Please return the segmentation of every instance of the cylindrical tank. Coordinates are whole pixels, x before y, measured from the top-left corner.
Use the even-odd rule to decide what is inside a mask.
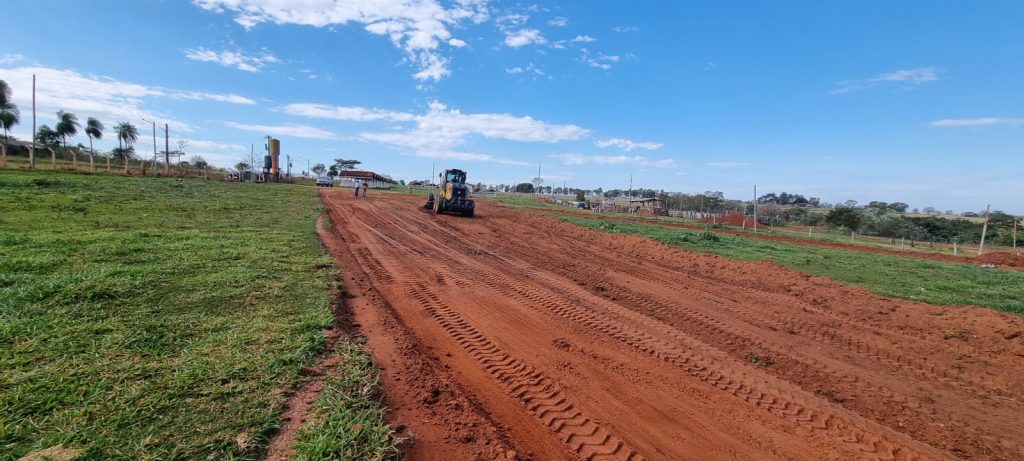
[[[280,150],[280,141],[274,138],[270,138],[268,143],[269,149],[269,154],[271,158],[271,173],[275,178],[278,177],[279,173],[280,166],[279,162]]]
[[[272,164],[272,160],[271,156],[269,154],[265,155],[264,154],[263,165],[263,169],[267,171],[271,170]]]

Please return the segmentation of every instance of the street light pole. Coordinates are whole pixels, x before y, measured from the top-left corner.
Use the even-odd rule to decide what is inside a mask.
[[[156,126],[155,122],[144,118],[141,120],[152,124],[153,148],[154,170],[157,157],[156,136]]]

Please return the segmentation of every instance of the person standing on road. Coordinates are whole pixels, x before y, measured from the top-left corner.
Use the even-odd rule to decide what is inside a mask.
[[[354,189],[355,193],[355,197],[358,198],[359,196],[360,189],[360,185],[358,181],[357,182],[356,180]]]
[[[365,199],[367,192],[368,188],[368,184],[367,182],[363,182],[361,188],[362,186],[362,195]]]

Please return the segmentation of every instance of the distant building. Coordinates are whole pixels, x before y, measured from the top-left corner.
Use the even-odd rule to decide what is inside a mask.
[[[367,183],[370,188],[379,189],[386,189],[397,183],[391,177],[373,172],[369,171],[353,171],[342,171],[336,180],[343,187],[354,187],[358,184]]]

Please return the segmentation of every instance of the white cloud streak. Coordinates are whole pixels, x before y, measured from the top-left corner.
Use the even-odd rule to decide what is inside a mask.
[[[590,155],[571,153],[564,154],[552,154],[548,157],[560,160],[566,165],[584,165],[588,164],[603,165],[615,165],[628,164],[636,166],[666,168],[673,168],[677,166],[677,162],[673,159],[665,159],[655,160],[640,156],[619,155],[615,156]]]
[[[247,55],[243,53],[235,51],[216,51],[201,47],[199,48],[186,50],[185,57],[191,60],[203,62],[211,62],[227,67],[249,72],[258,72],[268,64],[276,63],[280,60],[272,54],[268,53],[264,53],[260,55]]]
[[[612,139],[595,141],[595,145],[600,148],[617,147],[625,151],[632,151],[637,149],[656,150],[662,147],[663,143],[651,142],[637,142],[626,139],[618,138],[614,138]]]
[[[319,139],[340,139],[337,135],[329,131],[314,127],[303,125],[271,125],[245,124],[233,122],[225,122],[226,126],[239,130],[255,132],[267,135],[284,136],[288,136],[300,138]]]
[[[737,168],[750,165],[749,163],[736,161],[721,161],[717,162],[711,162],[706,165],[715,168],[726,169],[730,169]]]
[[[930,123],[931,126],[940,127],[969,127],[992,126],[1000,125],[1007,126],[1024,126],[1024,118],[1006,118],[984,117],[983,118],[963,119],[944,119],[936,121]]]
[[[284,107],[283,111],[289,114],[313,118],[319,118],[350,121],[376,121],[380,120],[391,121],[412,121],[416,118],[413,114],[370,108],[366,108],[351,106],[333,106],[309,103],[293,103]]]
[[[866,79],[856,80],[848,80],[836,82],[835,87],[829,93],[835,95],[845,94],[868,89],[876,87],[880,85],[892,83],[897,83],[905,85],[920,85],[938,80],[938,73],[934,67],[925,67],[912,69],[898,70],[893,72],[881,74]]]
[[[565,27],[569,23],[568,19],[564,17],[558,16],[548,21],[548,25],[555,27]]]
[[[540,45],[547,43],[547,40],[542,36],[540,31],[536,29],[524,29],[506,33],[505,45],[514,48],[518,48],[524,46],[533,44]]]
[[[355,139],[389,145],[405,155],[437,158],[495,162],[518,165],[523,162],[499,158],[488,154],[465,152],[459,149],[475,136],[519,142],[532,142],[555,143],[563,141],[581,139],[590,135],[590,131],[576,125],[547,123],[531,117],[497,113],[480,113],[466,114],[437,102],[430,102],[427,112],[420,114],[346,106],[329,106],[320,104],[302,103],[289,104],[283,110],[290,114],[314,118],[365,122],[384,121],[400,123],[413,123],[412,127],[383,132],[361,132]],[[261,130],[270,132],[266,127],[259,126]]]
[[[439,49],[442,43],[458,48],[466,43],[460,40],[453,42],[449,27],[457,27],[467,21],[480,23],[490,18],[486,0],[455,0],[448,9],[435,0],[306,0],[299,2],[284,0],[193,0],[194,4],[205,10],[216,12],[232,12],[237,23],[248,29],[262,23],[289,24],[322,27],[352,23],[362,24],[369,33],[386,37],[398,48],[405,52],[407,61],[415,64],[419,70],[412,76],[417,79],[437,81],[450,74],[449,59],[440,54]]]

